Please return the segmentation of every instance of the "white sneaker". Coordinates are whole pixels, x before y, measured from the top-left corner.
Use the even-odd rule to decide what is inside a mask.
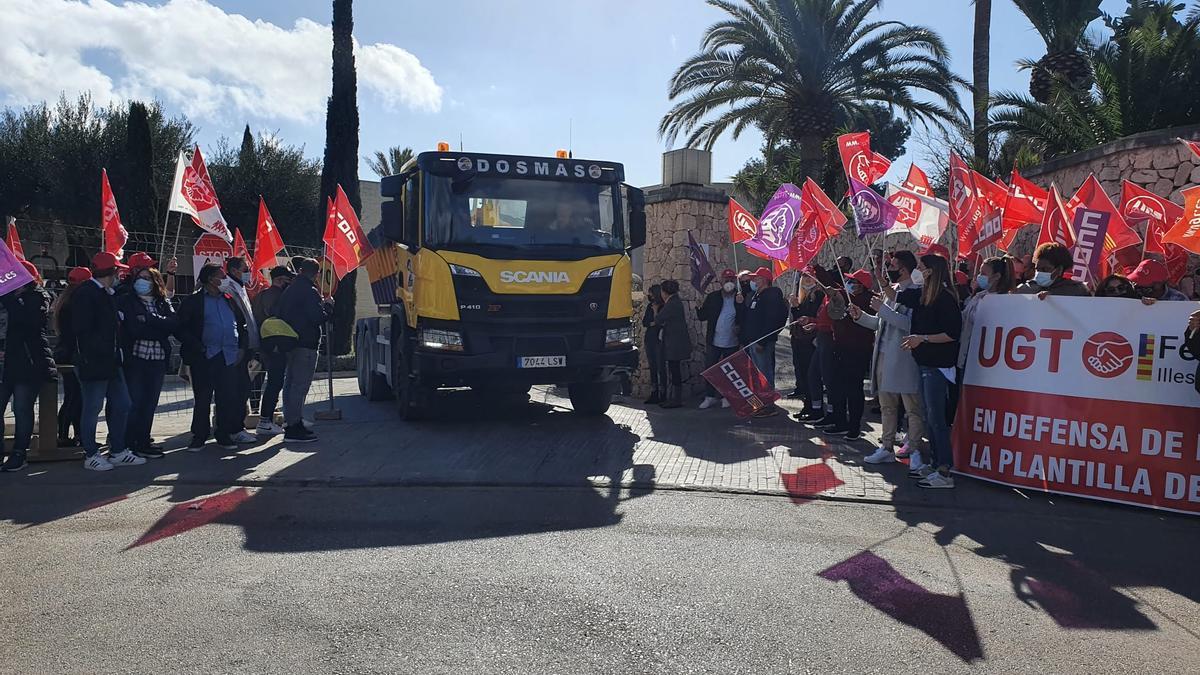
[[[88,470],[97,471],[111,471],[114,467],[106,458],[98,453],[90,457],[87,457],[84,462],[84,468]]]
[[[258,441],[255,435],[253,435],[243,430],[234,435],[231,440],[237,444],[245,444],[254,443]]]
[[[922,480],[918,482],[918,486],[923,488],[940,489],[950,489],[954,488],[954,482],[953,478],[945,475],[935,470]]]
[[[256,427],[255,433],[260,436],[271,436],[281,434],[284,432],[283,428],[268,420],[261,420]]]
[[[301,423],[306,429],[312,430],[315,426],[315,422],[308,419],[302,418]],[[565,398],[565,393],[564,396]]]
[[[708,409],[713,407],[718,404],[718,399],[714,397],[706,396],[700,404],[698,409]]]
[[[871,464],[879,464],[893,462],[895,461],[895,456],[893,452],[883,447],[878,447],[875,452],[864,459],[865,462]]]
[[[120,452],[114,453],[110,452],[108,459],[110,467],[140,465],[146,463],[146,459],[135,454],[131,451],[127,449]]]
[[[731,407],[731,406],[730,402],[726,399],[722,398],[721,401],[721,406],[723,409],[727,409]]]

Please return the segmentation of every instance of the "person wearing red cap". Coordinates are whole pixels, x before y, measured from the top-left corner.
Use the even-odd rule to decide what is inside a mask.
[[[1134,284],[1136,292],[1143,298],[1158,301],[1188,301],[1187,296],[1168,286],[1169,273],[1166,267],[1162,262],[1151,259],[1147,259],[1142,261],[1128,279]]]
[[[840,435],[851,441],[861,438],[861,427],[865,404],[863,384],[869,368],[874,344],[874,331],[858,324],[854,316],[875,313],[870,307],[870,273],[862,269],[845,276],[844,292],[848,302],[846,315],[833,321],[835,375],[830,398],[831,409],[824,424],[819,427],[825,434]]]
[[[128,449],[125,434],[131,402],[121,366],[122,356],[118,340],[118,314],[113,295],[119,271],[127,268],[115,255],[102,251],[92,258],[91,267],[93,278],[77,287],[71,301],[70,328],[76,347],[73,361],[81,386],[82,409],[80,439],[85,451],[84,468],[95,471],[108,471],[117,466],[143,465],[146,460]],[[108,431],[109,454],[107,458],[101,454],[97,436],[98,417],[105,408]]]
[[[737,352],[739,347],[738,334],[739,327],[744,320],[745,302],[738,302],[738,293],[737,274],[731,269],[725,269],[721,275],[721,288],[709,293],[700,308],[697,309],[697,318],[706,323],[706,369]],[[730,407],[729,402],[721,398],[711,383],[706,383],[706,395],[700,405],[700,409],[707,409],[720,403],[722,407]]]
[[[175,311],[169,300],[162,276],[152,265],[133,268],[128,281],[129,292],[117,295],[117,303],[121,324],[122,347],[124,359],[123,368],[131,400],[131,410],[127,425],[126,440],[131,449],[140,456],[148,458],[163,457],[163,448],[152,441],[151,431],[163,384],[172,353],[170,337],[178,327]]]
[[[741,344],[750,346],[749,353],[754,364],[766,378],[770,388],[775,389],[776,344],[779,332],[787,322],[789,310],[782,291],[773,285],[773,276],[771,270],[765,267],[759,267],[750,281],[752,295],[746,301],[745,317],[741,332]],[[768,416],[779,414],[776,406],[765,406],[755,416]]]
[[[54,361],[60,366],[72,364],[76,345],[71,330],[70,310],[72,297],[81,284],[92,279],[91,271],[85,267],[74,267],[67,274],[68,287],[57,296],[52,307],[53,323],[57,337],[54,353]],[[63,368],[63,399],[58,412],[58,436],[57,443],[59,447],[74,447],[79,445],[82,405],[80,383],[74,368]]]
[[[21,261],[34,280],[0,298],[0,430],[0,455],[4,455],[4,418],[11,400],[15,422],[13,446],[0,467],[0,471],[17,471],[24,468],[34,426],[34,406],[43,383],[56,379],[56,370],[49,344],[47,327],[51,302],[49,296],[41,286],[41,280],[36,268],[29,261]]]
[[[129,257],[128,266],[130,270],[130,277],[135,276],[138,269],[158,269],[158,262],[148,254],[143,252],[136,252]],[[167,298],[174,297],[176,272],[178,263],[176,258],[172,257],[167,262],[166,267],[159,271],[163,277]]]

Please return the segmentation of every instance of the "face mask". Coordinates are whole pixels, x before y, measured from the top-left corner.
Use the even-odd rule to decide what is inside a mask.
[[[722,286],[723,291],[726,293],[733,293],[735,289],[735,284],[732,282],[725,282]]]
[[[135,292],[139,295],[146,296],[150,295],[152,290],[152,281],[145,279],[137,279],[134,283],[133,287]]]
[[[809,291],[816,287],[816,282],[806,279],[801,282],[801,286],[805,291]]]
[[[923,286],[924,282],[924,276],[921,270],[917,269],[911,273],[911,280],[914,285],[918,287]]]
[[[759,289],[759,283],[756,281],[751,281],[749,285],[750,285],[751,292],[752,292],[756,293]]]
[[[251,274],[248,270],[241,273],[240,279],[243,285],[249,284],[251,280]]]
[[[976,281],[979,289],[984,290],[988,290],[989,282],[989,276],[981,274],[977,276]]]
[[[900,275],[900,270],[888,270],[887,273],[888,278],[891,282],[895,282],[899,281]]]
[[[845,288],[848,294],[853,295],[857,294],[859,290],[859,284],[855,283],[846,283]]]
[[[1034,276],[1034,282],[1039,286],[1044,288],[1050,286],[1053,280],[1050,272],[1041,271],[1037,271]]]

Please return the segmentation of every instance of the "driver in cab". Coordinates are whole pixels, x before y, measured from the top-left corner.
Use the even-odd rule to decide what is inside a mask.
[[[597,239],[597,235],[595,223],[584,215],[585,210],[579,200],[563,200],[555,204],[555,217],[545,225],[546,233],[552,234],[555,239],[563,241],[592,243]]]

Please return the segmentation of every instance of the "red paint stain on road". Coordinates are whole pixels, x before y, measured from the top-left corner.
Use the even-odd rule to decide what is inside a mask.
[[[83,507],[76,513],[81,513],[96,509],[128,499],[128,495],[124,494],[123,494],[94,502]]]
[[[797,504],[805,504],[812,501],[812,497],[823,492],[834,489],[844,484],[834,473],[827,463],[822,462],[803,467],[792,473],[781,473],[781,480],[786,491],[793,502]]]
[[[902,623],[918,629],[934,639],[966,663],[983,659],[983,650],[970,612],[962,595],[948,595],[931,592],[903,575],[887,561],[869,551],[864,551],[819,573],[819,577],[835,582],[846,581],[852,593],[875,608]]]
[[[233,511],[252,496],[247,488],[242,487],[231,491],[179,504],[173,507],[136,541],[129,546],[127,550],[186,532],[208,524]]]

